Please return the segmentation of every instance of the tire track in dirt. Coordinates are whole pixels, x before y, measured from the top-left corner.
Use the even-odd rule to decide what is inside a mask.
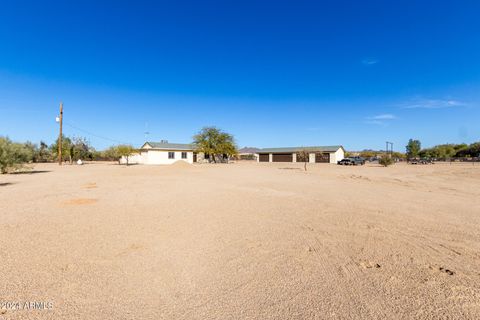
[[[383,302],[388,299],[380,299],[377,297],[371,299],[363,293],[366,292],[364,282],[358,282],[365,278],[367,283],[372,283],[372,278],[365,272],[361,271],[359,263],[353,260],[351,256],[344,247],[335,247],[335,255],[315,234],[314,229],[308,226],[299,226],[307,232],[302,234],[303,241],[312,249],[321,269],[328,278],[334,279],[339,275],[347,282],[337,281],[335,285],[343,293],[347,293],[349,302],[354,302],[354,307],[358,312],[357,318],[364,318],[366,314],[368,319],[396,319],[396,316],[390,311],[390,307]],[[359,284],[362,287],[358,289]],[[353,291],[352,288],[358,288]]]
[[[343,249],[344,258],[349,261],[345,265],[346,274],[351,287],[357,287],[361,284],[361,301],[377,315],[379,319],[397,319],[396,315],[392,312],[392,307],[385,301],[389,301],[388,297],[378,297],[382,293],[374,288],[374,292],[371,292],[372,288],[372,283],[375,284],[377,279],[372,272],[382,267],[379,264],[375,263],[377,247],[373,234],[378,231],[371,224],[367,224],[366,232],[355,232],[350,235],[351,240],[346,243],[363,243],[359,249],[360,253],[356,252],[353,246],[344,246]],[[357,226],[351,230],[366,230],[360,226]],[[373,249],[373,254],[368,254],[367,251],[370,247]],[[358,262],[352,258],[360,255]],[[359,279],[364,279],[360,284]],[[365,240],[361,241],[362,237]]]
[[[456,251],[455,251],[438,242],[438,240],[429,238],[419,234],[413,230],[404,228],[405,231],[396,229],[389,231],[396,234],[398,242],[398,238],[408,246],[414,247],[419,253],[428,257],[431,262],[429,262],[431,267],[448,268],[455,271],[461,269],[462,262],[458,260],[458,257],[463,255]],[[470,281],[478,281],[467,274],[462,272],[462,276],[466,278]],[[418,242],[414,240],[418,238]],[[417,244],[419,243],[423,243],[423,245]],[[406,232],[406,231],[410,231],[410,233]]]
[[[471,315],[476,314],[475,307],[469,307],[465,304],[458,303],[457,300],[462,299],[465,294],[456,288],[468,288],[476,294],[480,296],[480,285],[472,288],[472,284],[478,283],[478,277],[475,275],[472,276],[463,272],[462,255],[458,255],[458,252],[453,252],[438,242],[438,237],[430,238],[421,234],[416,230],[404,226],[403,229],[393,228],[388,228],[388,237],[398,248],[402,248],[401,254],[410,254],[412,259],[414,257],[422,263],[418,265],[409,265],[413,269],[423,273],[426,277],[424,281],[416,283],[409,281],[415,278],[403,278],[418,290],[428,290],[432,294],[432,287],[437,293],[429,298],[433,299],[429,303],[438,306],[434,309],[439,312],[440,308],[445,308],[448,301],[448,308],[452,308],[464,314],[466,319],[475,319]],[[423,287],[422,284],[432,280],[430,289]],[[443,273],[446,278],[439,275]]]

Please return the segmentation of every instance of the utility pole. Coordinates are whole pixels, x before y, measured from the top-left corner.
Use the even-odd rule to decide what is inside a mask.
[[[390,158],[393,154],[393,144],[392,142],[388,142],[387,140],[386,145],[386,155],[390,155]],[[389,148],[390,145],[390,150]]]
[[[62,134],[63,116],[63,102],[61,102],[60,105],[59,124],[59,129],[58,148],[58,159],[59,165],[62,165]]]

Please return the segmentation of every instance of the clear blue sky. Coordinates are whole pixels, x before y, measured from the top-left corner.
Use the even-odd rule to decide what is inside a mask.
[[[342,144],[348,149],[383,148],[386,140],[393,141],[395,149],[403,151],[408,138],[419,138],[425,146],[443,143],[473,142],[480,139],[480,1],[248,1],[2,1],[0,13],[0,134],[19,141],[54,141],[58,128],[55,119],[61,99],[65,105],[65,134],[87,137],[96,148],[101,149],[119,140],[139,146],[145,140],[144,131],[150,131],[149,140],[167,139],[172,142],[190,142],[193,134],[203,126],[214,125],[234,134],[240,146],[269,147]]]

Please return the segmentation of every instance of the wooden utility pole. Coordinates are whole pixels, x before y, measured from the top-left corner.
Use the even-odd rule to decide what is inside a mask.
[[[62,134],[63,116],[63,102],[61,102],[60,105],[59,124],[59,129],[58,148],[58,157],[59,165],[62,165]]]

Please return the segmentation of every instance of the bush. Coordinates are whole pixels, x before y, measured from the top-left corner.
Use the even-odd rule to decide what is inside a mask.
[[[4,137],[0,137],[0,173],[7,173],[11,169],[18,168],[22,166],[22,164],[32,161],[33,154],[29,147],[19,143],[14,143],[8,138]]]
[[[393,164],[394,162],[394,160],[388,155],[382,155],[380,159],[379,160],[379,164],[384,165],[382,166],[386,167]]]

